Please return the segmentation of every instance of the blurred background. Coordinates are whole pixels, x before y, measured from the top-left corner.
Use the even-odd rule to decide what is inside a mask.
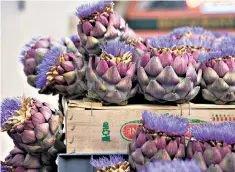
[[[20,96],[23,94],[37,98],[42,101],[46,101],[57,107],[58,96],[47,96],[38,94],[36,89],[30,87],[27,83],[23,72],[23,68],[18,59],[19,55],[24,44],[28,42],[32,37],[39,36],[51,36],[58,37],[69,36],[77,33],[76,26],[79,21],[74,15],[75,8],[81,4],[91,2],[92,0],[84,1],[1,1],[1,77],[1,99],[10,96]],[[155,36],[165,34],[175,27],[186,26],[202,26],[209,29],[228,32],[235,33],[235,0],[229,0],[173,0],[171,1],[119,1],[115,2],[115,9],[140,36]],[[6,133],[0,133],[1,142],[1,147],[0,156],[1,160],[6,156],[13,146],[11,139],[7,137]]]

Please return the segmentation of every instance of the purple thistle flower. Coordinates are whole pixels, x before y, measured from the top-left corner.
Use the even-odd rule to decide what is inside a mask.
[[[136,48],[132,46],[125,43],[126,42],[111,41],[111,42],[106,43],[108,44],[104,44],[100,45],[101,48],[103,52],[105,52],[112,55],[116,57],[124,54],[128,52],[133,53],[135,49]]]
[[[1,172],[8,172],[8,169],[3,165],[1,165]]]
[[[22,103],[22,99],[19,97],[15,97],[11,98],[7,98],[5,99],[1,102],[1,128],[5,122],[10,118],[12,117],[15,111],[20,110],[21,105]]]
[[[140,172],[202,172],[203,170],[201,168],[195,161],[191,160],[190,161],[188,160],[183,161],[181,160],[175,160],[171,161],[154,161],[150,163],[145,167],[141,169],[137,170]]]
[[[109,159],[105,157],[100,158],[96,159],[92,159],[90,162],[90,164],[94,167],[98,169],[100,169],[111,166],[115,166],[116,164],[125,162],[124,158],[122,156],[118,155],[110,155],[110,158]]]
[[[184,35],[188,32],[191,32],[192,34],[203,35],[207,35],[209,37],[214,38],[214,35],[210,32],[201,27],[192,27],[187,26],[183,27],[180,27],[175,29],[169,33],[169,37],[172,37],[170,38],[174,37],[179,38],[183,35]]]
[[[142,114],[142,119],[147,128],[157,131],[159,131],[164,132],[168,134],[185,135],[188,130],[189,124],[187,120],[186,119],[176,115],[165,115],[167,114],[162,115],[158,115],[152,112],[145,110]]]
[[[78,35],[75,34],[75,35],[70,36],[70,39],[73,41],[71,42],[76,42],[80,40]]]
[[[221,31],[223,32],[212,31],[212,34],[217,38],[224,37],[228,37],[230,34],[227,32],[225,32]]]
[[[33,46],[35,45],[40,38],[41,37],[33,37],[35,38],[31,38],[33,39],[31,40],[27,43],[25,45],[22,50],[20,54],[20,57],[19,58],[21,63],[24,64],[24,59],[27,53],[27,51],[29,51],[32,47]]]
[[[41,64],[39,64],[37,68],[38,68],[38,72],[36,78],[36,88],[41,88],[46,84],[47,80],[47,73],[50,69],[52,67],[56,65],[56,62],[57,60],[63,52],[63,50],[61,46],[53,46],[51,50],[47,52],[42,61]]]
[[[235,123],[233,122],[226,122],[222,123],[210,123],[202,125],[194,126],[192,128],[192,136],[196,139],[200,141],[209,141],[211,140],[224,142],[228,144],[232,144],[235,143]]]
[[[80,5],[80,6],[76,8],[76,13],[75,11],[76,16],[80,18],[87,17],[96,12],[99,12],[103,11],[104,8],[112,2],[112,0],[106,0],[104,1],[100,1],[93,3]]]
[[[148,40],[150,44],[153,48],[171,48],[172,46],[170,38],[167,36],[159,36],[155,38],[148,38]]]
[[[205,63],[211,59],[222,58],[227,56],[231,56],[235,57],[235,46],[231,45],[232,46],[228,46],[224,45],[225,46],[220,46],[218,50],[213,50],[207,53],[203,53],[199,55],[199,61],[202,61],[200,62]]]

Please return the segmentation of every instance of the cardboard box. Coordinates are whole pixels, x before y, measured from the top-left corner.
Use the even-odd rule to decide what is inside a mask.
[[[235,121],[235,105],[225,105],[203,104],[192,104],[194,103],[168,106],[166,105],[147,105],[141,104],[122,106],[102,106],[102,104],[98,102],[89,102],[82,100],[70,100],[67,106],[66,124],[67,136],[67,153],[89,153],[93,154],[102,153],[108,153],[110,154],[121,153],[125,154],[127,150],[127,145],[133,137],[138,126],[139,126],[141,117],[143,110],[149,110],[161,115],[164,113],[181,115],[189,120],[191,126],[201,124],[207,122],[212,122]],[[190,136],[190,128],[186,136],[188,139]]]

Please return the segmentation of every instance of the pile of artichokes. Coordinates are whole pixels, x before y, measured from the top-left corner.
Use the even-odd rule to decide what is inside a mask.
[[[65,38],[55,39],[50,37],[46,38],[37,37],[33,39],[25,45],[21,54],[20,60],[24,66],[24,70],[28,83],[32,86],[39,89],[39,94],[59,94],[69,99],[76,99],[86,97],[98,100],[105,104],[111,104],[126,105],[129,99],[133,97],[137,94],[142,94],[146,100],[159,103],[171,102],[182,103],[192,101],[202,90],[202,96],[205,100],[218,104],[235,104],[235,92],[234,88],[235,82],[235,55],[234,36],[226,33],[220,33],[212,32],[200,27],[183,27],[175,29],[165,36],[148,38],[142,38],[138,37],[125,21],[114,9],[114,3],[110,0],[108,1],[100,1],[89,4],[85,4],[76,8],[76,15],[80,20],[77,26],[78,35],[73,35],[69,38]]]

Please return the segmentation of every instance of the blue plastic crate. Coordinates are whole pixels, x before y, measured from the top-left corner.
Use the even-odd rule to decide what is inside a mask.
[[[90,160],[94,158],[97,158],[105,156],[109,157],[109,154],[59,154],[58,157],[58,171],[61,172],[95,172],[95,170],[90,164]],[[114,155],[123,155],[127,160],[127,155],[125,154],[111,154]]]

